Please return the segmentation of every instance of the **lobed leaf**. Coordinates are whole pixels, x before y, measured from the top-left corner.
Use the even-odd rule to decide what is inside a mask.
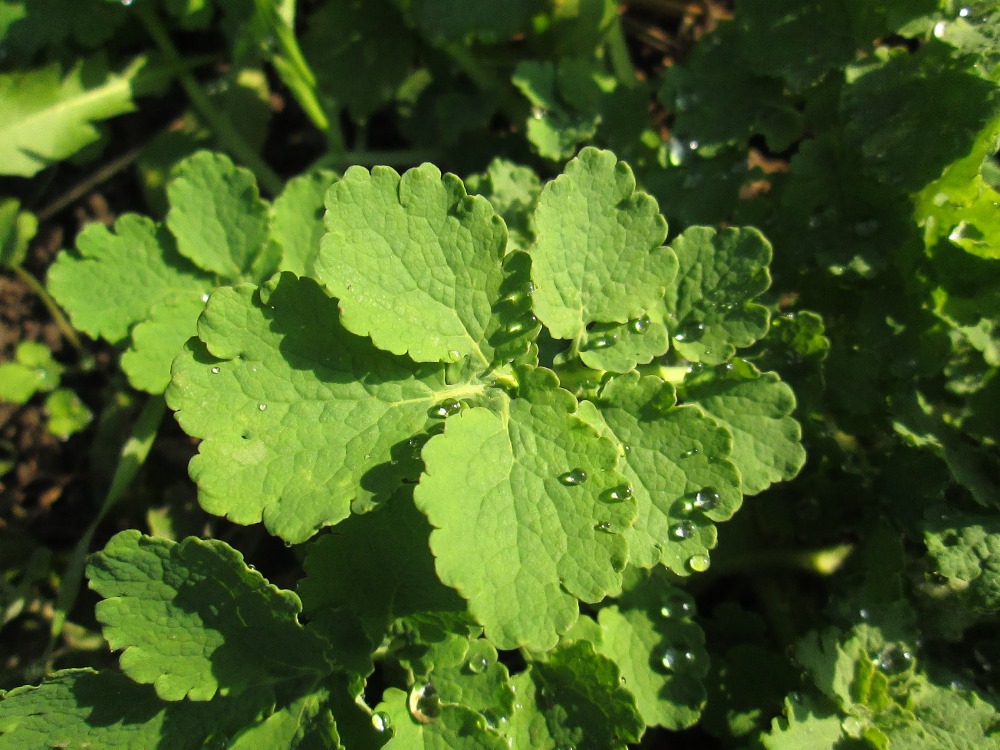
[[[576,400],[559,387],[551,371],[521,368],[521,398],[502,401],[495,412],[483,407],[467,410],[448,420],[443,434],[432,437],[421,452],[427,469],[415,491],[415,502],[435,528],[430,540],[440,578],[469,601],[469,610],[484,627],[487,636],[502,649],[525,645],[540,650],[550,648],[578,617],[578,598],[592,603],[618,591],[628,552],[623,534],[634,518],[635,506],[631,498],[612,499],[608,493],[625,483],[615,469],[617,458],[613,444],[575,415]]]
[[[347,332],[341,325],[337,302],[326,295],[314,281],[283,273],[258,291],[247,285],[215,291],[198,325],[199,340],[191,343],[175,362],[167,399],[184,431],[203,440],[189,470],[199,487],[199,501],[205,509],[245,525],[263,520],[269,531],[291,542],[305,541],[320,528],[346,519],[354,499],[386,499],[399,485],[400,478],[390,452],[430,425],[429,411],[435,403],[476,393],[477,388],[446,385],[442,366],[420,366],[373,348],[369,342]]]
[[[343,325],[355,334],[369,336],[377,347],[398,354],[406,353],[417,362],[451,362],[470,355],[482,369],[494,362],[494,339],[507,335],[504,326],[514,323],[495,313],[504,280],[501,263],[506,248],[507,234],[503,222],[484,198],[467,196],[460,180],[451,174],[442,176],[435,166],[427,164],[400,175],[388,167],[377,167],[370,172],[356,166],[327,192],[326,234],[315,262],[316,278],[341,300]]]
[[[268,207],[260,197],[253,172],[236,166],[225,155],[202,151],[180,162],[167,188],[170,209],[165,223],[175,237],[179,253],[201,268],[227,279],[244,279],[263,280],[277,269],[262,252],[267,242],[269,224]]]
[[[768,268],[771,258],[771,246],[759,231],[749,228],[715,230],[708,227],[691,227],[669,245],[677,255],[679,266],[677,277],[666,293],[667,308],[676,324],[672,345],[684,359],[711,364],[719,364],[731,358],[737,349],[749,346],[766,334],[769,326],[768,309],[750,301],[766,291],[770,284]]]
[[[733,437],[732,460],[741,472],[743,493],[752,495],[760,493],[774,482],[790,479],[796,475],[805,462],[805,451],[801,444],[801,427],[790,415],[795,407],[795,398],[791,388],[774,373],[761,373],[747,363],[739,362],[685,381],[682,389],[683,399],[699,404],[705,411],[729,430]]]
[[[306,675],[317,676],[331,670],[321,640],[298,625],[297,618],[301,605],[296,595],[269,585],[259,573],[247,567],[239,553],[221,541],[203,541],[190,537],[179,543],[142,535],[136,530],[120,532],[89,563],[87,573],[91,587],[104,597],[95,610],[111,649],[122,650],[121,665],[123,672],[139,684],[153,684],[160,699],[206,701],[218,694],[228,695]],[[269,644],[267,650],[257,647],[262,638]]]
[[[628,481],[638,506],[638,520],[625,534],[629,544],[631,564],[646,568],[662,563],[679,575],[687,575],[707,564],[707,556],[717,540],[715,523],[730,518],[741,505],[740,475],[731,458],[733,436],[696,405],[677,406],[673,387],[654,377],[639,377],[636,372],[612,378],[603,388],[594,408],[588,403],[582,409],[585,416],[622,447],[621,471]]]
[[[555,338],[579,340],[590,323],[625,323],[662,308],[662,297],[677,271],[677,260],[672,250],[661,246],[666,236],[666,225],[653,198],[635,190],[634,176],[626,164],[617,161],[613,153],[586,147],[566,168],[563,174],[543,187],[536,211],[537,239],[531,251],[535,312]]]

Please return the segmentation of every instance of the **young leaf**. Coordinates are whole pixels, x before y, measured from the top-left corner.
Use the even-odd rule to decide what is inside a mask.
[[[672,250],[661,246],[668,230],[655,201],[645,193],[636,192],[633,172],[610,152],[587,148],[568,164],[564,173],[544,187],[536,211],[537,239],[531,251],[535,312],[555,338],[581,340],[590,323],[623,323],[640,318],[652,310],[662,310],[664,293],[677,272],[677,260]],[[586,351],[581,356],[587,364]]]
[[[298,276],[311,275],[314,260],[319,249],[324,230],[323,218],[325,193],[337,177],[332,171],[318,170],[290,179],[281,194],[276,198],[271,208],[271,240],[280,247],[281,259],[280,270],[290,271]]]
[[[691,227],[669,244],[679,260],[679,273],[666,294],[667,307],[676,324],[673,340],[675,349],[685,359],[711,364],[720,364],[733,356],[737,348],[748,347],[766,334],[769,323],[768,309],[750,301],[764,292],[771,283],[767,267],[771,259],[771,247],[759,231],[749,228],[716,230],[708,227]]]
[[[622,472],[628,481],[638,506],[638,519],[627,532],[631,564],[647,568],[662,562],[678,575],[690,575],[694,558],[706,558],[717,539],[715,523],[730,518],[741,505],[740,475],[730,458],[733,440],[728,431],[706,415],[701,408],[691,405],[677,406],[673,387],[656,378],[631,373],[613,378],[603,388],[595,410],[588,402],[582,412],[603,432],[623,447]]]
[[[176,359],[167,398],[185,432],[203,440],[189,470],[199,487],[199,500],[205,509],[246,525],[263,520],[271,532],[293,543],[306,540],[320,528],[346,519],[354,498],[387,498],[400,481],[390,461],[391,448],[421,432],[430,423],[428,413],[437,402],[471,396],[483,387],[446,386],[443,366],[415,366],[410,361],[383,352],[342,328],[337,302],[326,295],[314,281],[283,273],[258,291],[248,285],[221,289],[213,294],[198,324],[198,338]]]
[[[491,341],[510,320],[502,320],[494,312],[504,280],[501,263],[506,248],[507,234],[503,222],[484,198],[466,195],[462,182],[453,175],[442,175],[433,165],[427,164],[400,175],[390,168],[349,169],[327,194],[326,234],[315,262],[316,278],[341,300],[344,327],[357,334],[370,336],[377,347],[398,354],[406,353],[418,362],[451,362],[470,355],[483,370],[495,361]]]
[[[100,224],[91,224],[83,229],[77,239],[78,254],[62,252],[48,271],[49,292],[67,309],[75,326],[93,337],[102,337],[116,344],[126,339],[132,326],[148,318],[150,309],[158,302],[179,299],[198,300],[215,286],[213,280],[178,254],[168,232],[147,218],[126,213],[118,219],[113,232]],[[93,294],[95,289],[115,290],[111,297]],[[193,334],[193,320],[186,335]]]
[[[134,110],[132,99],[137,78],[146,61],[139,57],[120,73],[110,71],[103,54],[79,62],[63,76],[57,62],[36,70],[0,74],[0,174],[31,177],[49,165],[67,158],[100,138],[100,133],[94,123]]]
[[[16,346],[13,362],[0,363],[0,400],[16,404],[25,404],[36,392],[48,392],[57,388],[64,368],[53,359],[51,350],[41,342],[23,341]]]
[[[303,676],[317,676],[333,670],[325,658],[323,641],[296,622],[301,605],[295,594],[272,587],[259,573],[248,568],[237,551],[220,541],[203,541],[190,537],[180,543],[144,536],[132,529],[118,534],[89,562],[87,573],[91,586],[105,599],[97,605],[97,615],[111,648],[122,649],[121,666],[125,674],[140,684],[152,684],[161,699],[206,701],[217,695],[237,694],[251,688]],[[269,645],[265,651],[256,647],[262,637]]]
[[[617,457],[614,445],[575,415],[576,400],[560,387],[551,371],[520,369],[522,398],[502,402],[497,413],[484,408],[469,409],[448,420],[443,434],[430,438],[422,453],[426,469],[415,491],[415,502],[436,529],[430,538],[439,576],[468,600],[470,612],[483,624],[488,637],[502,649],[525,645],[540,650],[551,648],[578,617],[578,598],[591,603],[618,591],[628,550],[622,534],[634,519],[635,503],[629,496],[611,500],[607,494],[624,485],[624,478],[615,469]]]
[[[685,381],[682,390],[683,400],[696,402],[731,432],[733,439],[732,459],[741,472],[743,493],[752,495],[761,492],[773,483],[794,477],[805,463],[805,451],[801,444],[801,427],[790,415],[795,407],[795,398],[791,389],[774,373],[761,373],[748,363],[737,362]]]

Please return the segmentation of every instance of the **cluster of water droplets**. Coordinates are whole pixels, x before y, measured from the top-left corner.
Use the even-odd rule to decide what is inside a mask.
[[[581,485],[587,481],[588,477],[587,473],[583,470],[578,468],[574,468],[558,476],[558,481],[565,486],[577,486]]]
[[[454,399],[446,399],[429,410],[428,415],[433,418],[438,419],[445,419],[458,413],[464,409],[465,405],[461,402]]]

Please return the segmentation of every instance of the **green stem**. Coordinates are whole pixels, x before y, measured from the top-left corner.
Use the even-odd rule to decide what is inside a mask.
[[[80,353],[84,352],[83,344],[55,301],[40,282],[29,272],[19,265],[11,266],[15,274],[36,294],[48,311],[57,327],[66,340]]]
[[[796,569],[804,572],[821,576],[831,575],[839,569],[854,550],[854,546],[849,543],[816,549],[800,550],[763,549],[731,558],[722,559],[712,566],[712,574],[718,576],[759,571],[763,569]]]
[[[162,394],[149,397],[134,425],[131,434],[122,447],[117,467],[109,488],[97,516],[85,531],[75,547],[60,583],[50,629],[50,637],[45,657],[45,664],[50,668],[55,645],[61,635],[68,616],[78,598],[86,561],[94,535],[101,522],[112,508],[118,503],[147,458],[166,408]]]
[[[620,15],[617,15],[614,20],[608,33],[607,44],[612,67],[619,82],[626,88],[635,88],[639,83],[628,50]]]
[[[178,80],[195,108],[216,135],[223,147],[254,172],[262,188],[273,196],[281,191],[283,183],[280,178],[239,133],[226,115],[215,108],[207,94],[194,77],[181,66],[182,59],[160,19],[147,2],[136,5],[136,11],[148,34],[169,62],[179,66]]]

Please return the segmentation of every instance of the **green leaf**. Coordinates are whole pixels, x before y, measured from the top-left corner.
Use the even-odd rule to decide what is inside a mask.
[[[198,323],[198,337],[175,362],[167,399],[185,432],[203,440],[189,470],[199,487],[199,501],[206,510],[245,525],[263,520],[270,532],[292,542],[304,541],[321,528],[347,518],[353,499],[386,499],[403,478],[416,479],[416,473],[401,476],[392,463],[392,448],[409,440],[431,423],[428,413],[435,403],[475,395],[482,387],[446,386],[442,366],[414,367],[413,363],[375,349],[368,341],[350,334],[341,326],[337,302],[326,295],[314,281],[283,273],[258,291],[248,285],[217,290]]]
[[[16,404],[25,404],[35,393],[51,391],[58,387],[64,367],[53,359],[51,350],[42,343],[30,341],[21,341],[14,350],[14,361],[0,364],[0,400]]]
[[[46,398],[45,407],[48,416],[46,426],[48,432],[64,440],[74,433],[84,429],[93,418],[93,414],[74,392],[68,389],[61,388],[56,390]]]
[[[667,307],[677,326],[674,335],[674,347],[686,360],[718,364],[732,358],[737,348],[748,347],[766,334],[769,324],[768,309],[750,301],[765,291],[771,283],[767,267],[771,259],[771,246],[759,231],[749,228],[716,230],[706,227],[692,227],[670,243],[679,261],[678,275],[666,294]]]
[[[327,192],[327,232],[315,263],[316,276],[341,302],[344,326],[353,333],[370,336],[377,347],[398,354],[406,353],[419,362],[451,362],[470,355],[482,369],[493,363],[496,339],[521,331],[504,329],[515,322],[495,312],[504,279],[501,264],[508,237],[503,222],[484,198],[466,195],[462,182],[453,175],[442,175],[433,165],[427,164],[400,175],[388,167],[377,167],[370,172],[359,167],[352,168]]]
[[[618,459],[613,444],[576,416],[576,400],[561,389],[551,371],[521,368],[520,398],[500,401],[496,413],[485,408],[469,409],[448,420],[443,434],[430,438],[422,453],[426,468],[415,493],[416,504],[435,528],[430,540],[440,578],[469,601],[469,610],[484,627],[488,637],[501,648],[524,646],[543,650],[551,647],[578,617],[578,598],[591,603],[618,591],[628,552],[623,534],[634,518],[635,504],[631,498],[611,499],[607,493],[623,485],[625,479],[614,470]]]
[[[301,40],[302,50],[310,62],[321,92],[348,109],[355,119],[364,120],[395,99],[398,91],[413,65],[416,38],[392,3],[385,0],[351,0],[324,4],[307,17],[307,29]]]
[[[740,471],[744,494],[757,494],[775,482],[790,479],[796,475],[805,462],[805,451],[801,443],[801,427],[790,415],[795,407],[795,398],[791,388],[774,373],[761,373],[748,363],[739,361],[685,380],[682,390],[683,400],[697,403],[729,430],[733,438],[732,460]]]
[[[549,654],[545,660],[532,663],[527,671],[521,673],[514,680],[519,705],[511,719],[509,729],[513,748],[528,747],[543,750],[571,747],[581,750],[619,750],[631,742],[637,742],[645,727],[633,697],[622,683],[622,675],[613,660],[595,652],[592,643],[582,640],[560,646]]]
[[[703,683],[708,672],[709,660],[701,627],[689,619],[694,613],[693,599],[681,589],[665,584],[659,578],[650,578],[624,596],[617,604],[602,609],[597,616],[603,632],[598,651],[613,660],[621,670],[624,688],[634,696],[644,723],[675,729],[685,728],[698,721],[707,697]]]
[[[827,750],[835,746],[842,738],[841,720],[839,716],[830,714],[817,707],[807,698],[800,697],[796,700],[786,699],[784,717],[773,719],[771,731],[761,738],[763,746],[768,750]]]
[[[1000,610],[1000,523],[992,516],[966,514],[951,508],[937,513],[929,513],[929,520],[925,523],[924,542],[930,556],[935,560],[937,573],[954,580],[963,591],[963,597],[974,610],[982,612],[995,612]]]
[[[642,377],[632,373],[612,378],[603,388],[595,411],[588,402],[582,409],[584,415],[621,446],[623,455],[621,470],[628,481],[638,506],[638,519],[627,532],[631,564],[647,568],[662,562],[678,575],[687,575],[704,564],[717,539],[715,523],[730,518],[741,505],[740,475],[730,458],[734,438],[696,405],[676,406],[674,387],[654,377]]]
[[[170,207],[165,223],[175,237],[178,252],[199,267],[228,279],[250,279],[259,281],[268,277],[276,269],[261,253],[266,247],[269,223],[268,207],[260,197],[253,172],[237,167],[225,155],[202,151],[186,159],[176,167],[173,178],[166,188]]]
[[[505,222],[508,230],[508,249],[527,251],[535,237],[534,212],[541,190],[541,184],[538,176],[532,169],[501,158],[495,158],[488,166],[484,173],[466,177],[465,184],[470,194],[479,194],[486,198]]]
[[[578,340],[584,336],[589,323],[625,323],[662,308],[662,298],[677,269],[677,260],[672,250],[661,246],[666,236],[666,223],[659,214],[655,199],[636,190],[632,171],[610,152],[587,148],[568,164],[564,173],[544,187],[536,211],[537,239],[532,251],[532,280],[535,286],[534,303],[535,312],[555,338]]]
[[[594,106],[603,90],[610,90],[614,85],[614,79],[589,60],[566,59],[558,62],[526,60],[519,62],[511,80],[533,107],[525,127],[527,138],[542,157],[554,161],[561,161],[573,155],[581,144],[592,140],[600,120]],[[574,93],[583,95],[586,101],[574,104],[572,97]]]
[[[154,394],[163,393],[169,384],[171,363],[182,350],[186,341],[196,334],[198,317],[204,309],[207,293],[197,297],[193,295],[175,296],[161,300],[150,306],[146,319],[132,328],[129,346],[121,356],[121,366],[133,387]]]
[[[426,519],[414,506],[410,493],[404,490],[373,512],[352,516],[311,545],[304,562],[306,576],[299,584],[298,591],[307,614],[314,617],[321,609],[345,607],[359,616],[373,640],[379,642],[394,619],[412,614],[443,611],[450,612],[465,610],[464,600],[438,580],[428,544],[431,528]]]
[[[0,267],[11,268],[19,266],[25,259],[29,244],[37,232],[38,226],[38,221],[35,215],[29,212],[20,210],[21,202],[13,197],[0,200]]]
[[[1000,747],[1000,738],[995,731],[999,717],[994,707],[971,691],[960,691],[953,688],[945,688],[922,681],[910,694],[911,706],[915,720],[904,724],[900,722],[894,727],[885,729],[893,747],[903,747],[914,750],[995,750]]]
[[[655,311],[651,314],[645,314],[624,324],[596,323],[589,325],[580,345],[580,358],[590,368],[601,371],[624,373],[634,370],[637,365],[650,363],[654,358],[664,354],[670,346],[670,339],[662,311]]]
[[[138,75],[146,61],[139,57],[120,73],[110,72],[103,54],[79,62],[64,75],[56,63],[34,70],[0,74],[0,174],[31,177],[48,166],[71,156],[100,138],[100,132],[94,123],[134,110],[132,98]]]
[[[122,674],[79,669],[57,672],[39,686],[26,686],[7,693],[0,705],[0,750],[22,750],[26,748],[100,748],[108,750],[132,750],[138,747],[202,747],[231,737],[242,728],[255,722],[263,708],[275,699],[268,688],[252,688],[238,698],[220,699],[210,702],[194,701],[162,702],[151,687],[136,684]]]
[[[382,701],[376,708],[375,718],[394,735],[383,747],[387,750],[510,750],[502,737],[488,728],[485,719],[474,711],[464,706],[436,703],[433,698],[423,702],[417,692],[424,687],[420,686],[409,694],[397,688],[389,688],[384,692]],[[433,708],[425,703],[432,703]]]
[[[48,289],[67,311],[75,327],[94,337],[102,337],[115,344],[125,341],[132,325],[148,319],[150,310],[157,302],[171,300],[198,300],[215,286],[214,281],[178,254],[168,232],[145,217],[127,213],[118,219],[113,232],[99,224],[89,224],[77,237],[77,253],[62,252],[48,271]],[[114,290],[113,294],[94,295],[94,289]]]
[[[91,586],[105,599],[97,605],[97,617],[112,649],[122,649],[121,670],[140,684],[153,684],[161,699],[207,701],[217,695],[237,694],[258,686],[305,676],[326,674],[331,668],[324,658],[323,641],[297,624],[301,603],[296,595],[270,585],[259,573],[246,567],[241,554],[221,541],[203,541],[190,537],[179,543],[140,535],[139,531],[131,530],[117,534],[89,563],[87,573]],[[258,648],[262,638],[268,645],[267,650]]]
[[[271,209],[271,239],[281,248],[280,270],[290,271],[298,276],[311,275],[314,258],[319,251],[320,242],[325,231],[323,221],[325,192],[336,179],[336,174],[328,170],[318,170],[290,179],[281,194],[275,199]]]

